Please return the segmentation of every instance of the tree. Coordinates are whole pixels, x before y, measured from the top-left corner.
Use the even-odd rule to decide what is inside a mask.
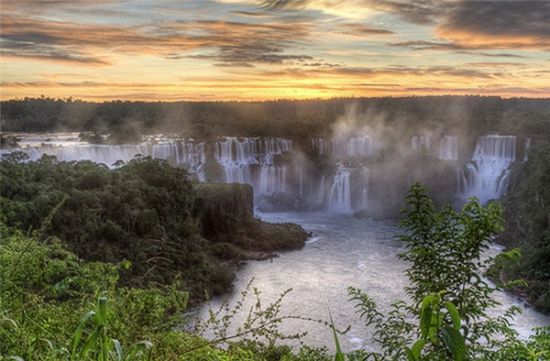
[[[401,225],[403,231],[398,237],[405,245],[406,251],[399,256],[410,264],[406,272],[411,284],[406,290],[411,299],[409,303],[399,300],[393,303],[391,310],[386,316],[379,312],[374,301],[359,289],[349,288],[350,296],[357,304],[358,311],[367,324],[375,328],[374,341],[380,345],[381,352],[371,352],[368,356],[373,359],[446,360],[480,359],[487,360],[501,360],[506,351],[511,352],[518,346],[517,334],[509,325],[512,318],[520,309],[513,307],[500,317],[492,317],[487,313],[487,309],[498,304],[491,296],[495,289],[482,276],[491,264],[493,259],[484,259],[483,253],[490,245],[494,236],[501,230],[503,223],[500,206],[494,203],[484,207],[474,197],[458,212],[446,205],[438,212],[422,186],[414,184],[410,189]],[[413,320],[419,320],[419,328]]]

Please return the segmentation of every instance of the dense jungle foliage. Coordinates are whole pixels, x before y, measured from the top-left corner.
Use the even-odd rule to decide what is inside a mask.
[[[531,148],[528,153],[528,161],[516,164],[512,169],[510,185],[508,192],[502,201],[505,209],[505,217],[507,221],[506,232],[501,235],[498,240],[508,246],[520,248],[524,255],[519,264],[501,264],[499,277],[505,280],[520,277],[528,282],[527,287],[517,288],[518,292],[524,293],[535,307],[543,312],[550,313],[550,143],[542,143]]]
[[[59,162],[53,157],[46,156],[36,162],[20,163],[21,153],[15,153],[0,162],[0,220],[8,226],[24,230],[41,230],[42,237],[54,236],[62,240],[69,249],[85,260],[115,263],[127,260],[133,265],[121,274],[124,283],[134,285],[180,283],[180,288],[190,292],[192,302],[202,298],[206,294],[217,295],[227,291],[231,286],[236,262],[251,257],[250,252],[270,252],[275,250],[301,247],[308,235],[298,226],[286,224],[267,224],[254,219],[252,209],[252,191],[248,185],[201,185],[199,193],[196,185],[187,180],[187,174],[184,169],[172,167],[165,162],[148,158],[138,158],[114,170],[89,161],[77,162]],[[56,210],[45,228],[41,229],[43,220],[48,218],[52,210]]]
[[[256,102],[147,102],[114,101],[96,103],[73,99],[29,98],[2,101],[0,119],[3,131],[15,132],[62,131],[85,131],[111,134],[110,142],[139,141],[141,134],[160,132],[171,132],[183,135],[204,138],[211,136],[265,136],[308,137],[330,134],[333,124],[352,109],[360,122],[377,126],[381,125],[404,131],[412,131],[425,129],[450,133],[459,132],[475,137],[479,134],[494,131],[516,134],[550,135],[550,101],[543,99],[503,99],[499,97],[460,96],[379,98],[339,98],[327,100],[287,100]]]
[[[26,235],[20,230],[0,224],[0,323],[0,360],[191,360],[310,361],[405,360],[409,361],[434,360],[542,361],[550,359],[550,329],[538,329],[528,341],[520,341],[509,323],[518,309],[511,309],[504,315],[490,317],[486,311],[496,303],[491,296],[495,289],[478,276],[493,262],[480,257],[504,223],[498,205],[482,206],[473,199],[459,213],[447,207],[437,211],[422,187],[414,184],[407,199],[408,205],[402,221],[403,232],[399,238],[406,248],[401,257],[411,263],[406,273],[411,283],[407,291],[411,301],[395,301],[390,312],[385,314],[378,311],[375,302],[363,290],[349,289],[350,298],[356,305],[358,314],[373,331],[373,348],[346,353],[339,345],[339,334],[332,321],[308,320],[326,325],[327,333],[332,332],[336,350],[333,356],[325,349],[316,349],[304,346],[294,351],[283,345],[284,340],[302,338],[302,334],[286,335],[280,332],[278,326],[287,319],[299,317],[279,314],[285,293],[273,303],[262,307],[259,297],[238,333],[229,333],[227,327],[236,311],[246,312],[238,303],[233,310],[224,304],[217,310],[211,310],[207,319],[192,331],[186,331],[181,326],[189,321],[183,316],[187,303],[187,294],[173,285],[149,285],[143,288],[126,287],[120,281],[119,276],[129,265],[84,261],[66,249],[59,238],[43,234],[55,217],[51,214],[42,220],[40,228]],[[201,337],[207,328],[212,330],[213,338],[209,341]]]

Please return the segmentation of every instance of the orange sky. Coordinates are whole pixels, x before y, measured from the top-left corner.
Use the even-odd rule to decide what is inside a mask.
[[[1,99],[30,96],[71,97],[92,100],[126,99],[137,100],[254,100],[285,98],[319,98],[357,96],[389,96],[439,94],[471,94],[538,97],[550,97],[550,1],[490,1],[428,0],[412,2],[404,0],[156,0],[78,0],[3,0],[1,12]]]

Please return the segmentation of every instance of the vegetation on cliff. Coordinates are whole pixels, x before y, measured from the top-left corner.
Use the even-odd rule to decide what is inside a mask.
[[[543,312],[550,313],[550,143],[541,143],[528,150],[528,161],[515,164],[511,171],[511,177],[509,190],[502,201],[505,208],[506,230],[497,240],[509,247],[519,247],[523,254],[518,264],[503,263],[499,265],[499,277],[505,280],[516,278],[521,278],[527,282],[526,287],[518,287],[517,291],[525,294],[530,302],[538,309]]]
[[[212,296],[226,292],[231,286],[236,261],[246,259],[251,251],[272,252],[281,249],[302,247],[308,234],[300,227],[293,225],[275,225],[263,223],[253,217],[252,190],[248,185],[196,185],[187,180],[187,174],[184,169],[172,167],[165,162],[148,158],[138,158],[114,170],[88,161],[78,162],[58,162],[52,157],[44,157],[36,162],[20,163],[18,158],[21,154],[16,153],[0,163],[1,185],[0,220],[8,226],[24,230],[41,230],[42,238],[57,237],[73,252],[85,260],[117,263],[126,260],[133,264],[130,268],[121,272],[121,282],[130,285],[165,284],[180,283],[180,288],[190,292],[192,302],[202,298],[206,293]],[[45,228],[41,229],[43,221],[49,217],[52,209],[56,209]],[[231,198],[231,203],[227,205],[226,198]]]

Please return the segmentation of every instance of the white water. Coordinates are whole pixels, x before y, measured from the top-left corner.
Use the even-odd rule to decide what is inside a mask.
[[[119,161],[128,162],[138,155],[147,156],[172,162],[172,164],[185,167],[201,181],[208,180],[204,171],[207,155],[207,150],[205,142],[197,142],[192,139],[174,140],[160,138],[156,139],[149,139],[139,144],[110,145],[96,144],[90,144],[79,140],[78,133],[53,133],[45,135],[34,134],[22,136],[19,149],[28,155],[30,161],[35,161],[41,158],[44,154],[56,156],[59,161],[76,161],[89,160],[112,167]],[[214,156],[223,170],[224,178],[218,181],[229,183],[247,183],[254,187],[256,196],[288,191],[288,168],[283,165],[276,165],[274,161],[275,156],[292,150],[292,140],[280,138],[245,138],[227,137],[219,139],[212,144]]]
[[[340,213],[352,213],[351,194],[351,184],[350,182],[351,170],[340,165],[336,173],[333,178],[332,184],[328,193],[328,197],[327,206],[329,211]]]
[[[337,137],[329,139],[321,138],[312,138],[312,146],[315,151],[322,155],[329,155],[337,158],[354,157],[368,157],[374,155],[376,151],[375,142],[373,138],[369,135],[360,135],[362,136],[350,137]]]
[[[285,290],[292,288],[292,292],[284,299],[282,311],[283,315],[293,315],[328,320],[330,310],[337,326],[341,329],[352,326],[350,332],[339,338],[345,351],[361,348],[372,349],[371,337],[373,330],[365,327],[353,310],[354,303],[348,301],[347,287],[351,286],[360,288],[371,296],[377,303],[382,311],[387,311],[391,303],[400,298],[406,298],[403,289],[409,283],[403,273],[407,265],[395,256],[403,250],[393,238],[397,230],[393,223],[383,221],[363,220],[323,213],[271,213],[259,215],[263,220],[275,222],[297,222],[314,235],[302,250],[284,253],[270,261],[251,261],[239,271],[234,286],[234,292],[228,296],[230,303],[236,302],[247,283],[254,277],[253,285],[261,291],[264,306],[273,301]],[[285,333],[309,332],[304,341],[308,345],[333,347],[333,340],[329,328],[305,321],[290,321],[281,328]],[[526,337],[534,326],[550,325],[550,318],[527,308],[513,323],[522,336]],[[512,305],[523,306],[515,297],[500,292],[495,297],[503,305],[492,311],[496,316]],[[238,327],[244,320],[244,315],[240,315],[232,326]],[[212,303],[213,308],[220,304],[221,298]],[[496,254],[499,249],[493,248],[490,253]],[[204,306],[202,314],[207,310]]]
[[[532,140],[531,137],[527,137],[525,138],[524,149],[524,157],[523,161],[526,162],[528,159],[528,151],[531,145]]]
[[[459,176],[460,188],[462,191],[461,197],[464,199],[474,196],[484,203],[492,199],[497,199],[501,197],[506,190],[509,172],[508,169],[516,158],[516,136],[487,135],[479,138],[478,139],[471,163],[466,164],[466,169],[460,171]]]
[[[271,194],[277,192],[285,192],[287,189],[287,167],[283,165],[279,166],[274,163],[275,156],[292,150],[292,141],[287,139],[279,138],[242,138],[228,137],[214,143],[214,152],[216,159],[224,170],[226,183],[246,183],[252,185],[256,191],[257,195],[264,194]],[[255,167],[259,169],[259,175],[254,171]]]
[[[30,160],[37,160],[44,154],[53,155],[62,161],[90,160],[112,166],[118,161],[128,162],[139,154],[169,161],[174,165],[184,167],[200,181],[208,181],[232,183],[246,183],[253,186],[256,201],[265,196],[272,196],[275,200],[282,196],[288,199],[296,198],[294,204],[300,204],[308,209],[321,209],[335,213],[349,213],[368,208],[369,192],[369,172],[367,166],[379,147],[389,147],[370,135],[355,135],[350,137],[322,138],[312,138],[311,143],[312,150],[326,157],[336,165],[336,172],[315,177],[308,173],[300,163],[276,162],[277,156],[294,150],[292,140],[283,138],[239,137],[224,137],[208,143],[187,139],[171,139],[160,136],[151,137],[138,144],[111,145],[91,144],[80,141],[77,133],[22,135],[21,149],[29,155]],[[456,197],[460,199],[476,196],[483,202],[502,196],[507,186],[509,166],[515,161],[516,141],[514,136],[489,135],[479,138],[471,162],[459,167],[457,181],[460,190]],[[459,145],[458,137],[444,136],[433,147],[430,135],[415,135],[410,140],[412,149],[434,151],[441,160],[458,161]],[[205,173],[206,163],[215,160],[221,169],[221,175]],[[525,150],[530,146],[530,139],[526,137]]]
[[[457,137],[451,136],[444,136],[441,140],[439,146],[439,151],[438,155],[439,159],[446,160],[458,160],[458,141]]]

